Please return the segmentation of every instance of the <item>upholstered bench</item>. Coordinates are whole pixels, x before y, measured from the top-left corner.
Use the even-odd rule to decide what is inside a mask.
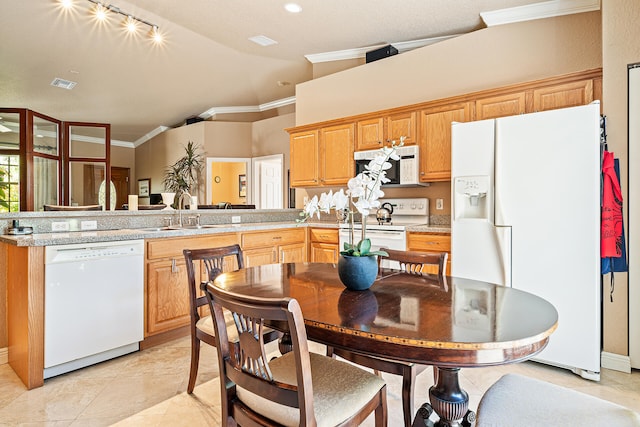
[[[507,374],[494,383],[482,397],[478,407],[476,427],[534,427],[601,426],[640,426],[640,414],[622,406],[576,391],[539,380],[516,374]]]

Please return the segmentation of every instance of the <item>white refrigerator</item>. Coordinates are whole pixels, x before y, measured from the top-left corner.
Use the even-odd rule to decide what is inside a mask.
[[[547,346],[534,360],[569,369],[587,379],[600,380],[601,322],[600,261],[600,167],[599,103],[590,105],[452,125],[452,275],[495,283],[523,290],[544,298],[555,306],[559,314],[558,328],[552,335]]]

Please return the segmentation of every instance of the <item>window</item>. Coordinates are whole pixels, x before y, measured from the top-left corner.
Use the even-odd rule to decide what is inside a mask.
[[[0,212],[18,212],[20,209],[20,196],[19,175],[20,167],[18,155],[0,155]]]

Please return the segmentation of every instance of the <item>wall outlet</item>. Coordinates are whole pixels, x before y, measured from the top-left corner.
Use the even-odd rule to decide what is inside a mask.
[[[69,231],[69,226],[68,222],[52,222],[51,227],[52,231]]]
[[[443,210],[444,208],[443,203],[443,199],[439,198],[437,199],[436,200],[436,210]]]
[[[80,228],[82,230],[96,230],[97,228],[97,221],[93,220],[94,221],[81,221]]]
[[[232,216],[231,218],[231,222],[234,223],[241,223],[241,216]]]

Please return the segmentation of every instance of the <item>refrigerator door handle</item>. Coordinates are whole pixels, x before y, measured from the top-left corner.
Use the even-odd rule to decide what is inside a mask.
[[[499,254],[499,259],[501,271],[503,278],[503,283],[505,286],[512,287],[512,240],[511,236],[512,228],[509,226],[496,226],[494,229],[496,234],[495,234],[497,245],[496,244]]]

